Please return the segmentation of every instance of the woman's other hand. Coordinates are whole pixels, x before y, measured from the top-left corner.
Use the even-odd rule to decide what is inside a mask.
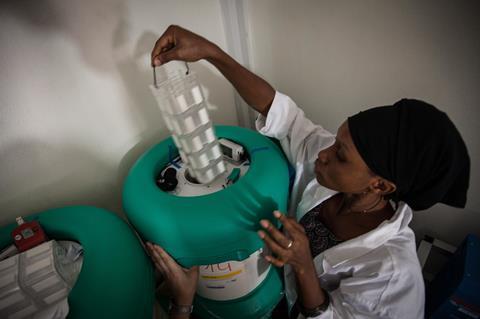
[[[278,267],[281,267],[289,263],[297,274],[303,274],[307,269],[312,267],[313,263],[308,240],[303,227],[292,218],[286,217],[278,211],[274,211],[274,216],[283,224],[286,234],[283,233],[275,227],[272,223],[267,220],[261,220],[260,223],[264,230],[259,230],[258,234],[273,253],[274,254],[265,256],[266,260]]]
[[[189,62],[193,62],[202,59],[207,59],[214,56],[220,49],[215,44],[200,36],[190,31],[175,25],[170,25],[156,42],[151,54],[151,60],[152,66],[158,66],[173,60],[179,60]]]
[[[173,302],[177,305],[192,305],[198,281],[199,272],[197,265],[189,269],[184,268],[177,264],[167,252],[159,246],[147,242],[146,246],[155,265],[158,270],[163,276],[167,285],[173,296]]]

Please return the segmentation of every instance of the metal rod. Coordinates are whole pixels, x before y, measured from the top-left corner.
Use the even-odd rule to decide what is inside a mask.
[[[153,70],[153,84],[155,88],[158,88],[157,83],[156,72],[156,68],[154,65]]]

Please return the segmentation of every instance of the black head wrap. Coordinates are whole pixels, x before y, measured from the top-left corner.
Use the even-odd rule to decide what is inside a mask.
[[[372,108],[348,118],[349,129],[355,146],[368,167],[376,174],[394,183],[397,187],[393,200],[404,201],[415,210],[421,210],[426,209],[439,202],[461,208],[465,207],[467,190],[469,185],[470,161],[464,141],[454,125],[445,113],[440,111],[433,106],[422,101],[411,99],[402,99],[393,105]]]

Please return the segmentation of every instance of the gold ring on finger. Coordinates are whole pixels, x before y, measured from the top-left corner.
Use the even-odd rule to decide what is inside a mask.
[[[286,248],[287,249],[291,248],[293,244],[293,242],[294,241],[290,240]]]

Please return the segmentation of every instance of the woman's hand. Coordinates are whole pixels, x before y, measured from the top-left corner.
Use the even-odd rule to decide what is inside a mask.
[[[188,62],[192,62],[212,57],[221,50],[216,45],[204,38],[192,32],[175,25],[171,25],[156,42],[151,54],[151,60],[152,66],[158,66],[172,60],[179,60]]]
[[[169,254],[159,246],[147,242],[146,246],[156,267],[163,276],[169,289],[173,295],[173,302],[177,305],[192,305],[198,281],[199,272],[197,265],[189,269],[186,269],[177,264]]]
[[[283,225],[287,233],[287,236],[282,233],[267,220],[261,220],[261,225],[267,232],[260,230],[259,235],[276,256],[266,256],[267,261],[278,267],[282,267],[286,264],[290,264],[293,268],[295,273],[299,297],[300,301],[304,308],[309,309],[313,309],[324,304],[328,300],[325,292],[320,286],[310,250],[308,238],[303,227],[293,219],[285,216],[275,210],[274,215]]]
[[[214,65],[232,84],[244,100],[249,105],[259,112],[266,116],[275,95],[275,91],[271,85],[261,78],[248,70],[223,51],[215,44],[200,36],[192,32],[175,25],[171,25],[156,42],[151,54],[151,62],[152,66],[159,66],[172,60],[179,60],[189,62],[197,61],[201,59],[205,59]]]
[[[260,224],[266,231],[260,230],[258,231],[259,237],[263,240],[273,253],[273,255],[265,256],[266,260],[278,267],[282,267],[286,264],[290,264],[298,275],[302,275],[307,270],[312,270],[313,263],[308,240],[303,227],[292,218],[286,217],[278,211],[274,211],[274,216],[282,223],[287,233],[286,235],[281,232],[267,220],[261,220]]]

